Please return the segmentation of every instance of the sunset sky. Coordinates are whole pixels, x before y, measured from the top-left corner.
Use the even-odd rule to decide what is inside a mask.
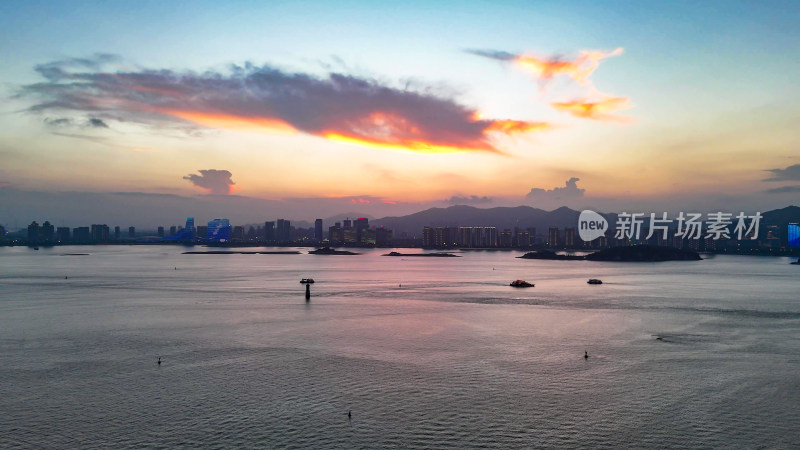
[[[268,211],[247,211],[232,219],[253,220],[281,215],[299,219],[354,210],[381,216],[458,203],[485,207],[522,204],[549,209],[564,205],[602,210],[714,208],[761,210],[798,203],[800,196],[800,5],[796,2],[611,2],[513,1],[410,2],[201,2],[44,2],[11,0],[0,6],[0,221],[44,220],[53,203],[63,208],[58,214],[70,222],[69,207],[90,197],[136,193],[138,209],[169,195],[210,205],[259,200]],[[81,206],[82,214],[101,218],[103,211]]]

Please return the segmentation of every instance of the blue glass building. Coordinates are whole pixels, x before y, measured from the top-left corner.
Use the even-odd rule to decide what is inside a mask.
[[[230,242],[231,226],[228,219],[214,219],[208,222],[207,235],[207,241],[212,242]]]
[[[800,247],[800,224],[792,223],[788,225],[788,245],[792,247]]]
[[[195,231],[194,218],[192,217],[187,217],[185,227],[183,231],[184,231],[184,236],[190,240],[194,240],[195,236]]]
[[[169,236],[162,238],[163,241],[182,242],[193,242],[195,239],[195,233],[194,218],[188,217],[186,221],[186,225],[185,228]]]

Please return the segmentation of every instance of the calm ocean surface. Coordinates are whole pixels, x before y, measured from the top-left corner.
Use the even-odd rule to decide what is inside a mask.
[[[397,258],[380,256],[390,250],[369,251],[357,256],[282,255],[183,255],[184,248],[164,246],[88,246],[33,249],[0,247],[0,448],[162,448],[166,447],[355,448],[605,447],[610,448],[798,448],[800,444],[800,269],[787,258],[716,256],[700,262],[618,263],[518,260],[519,252],[465,252],[461,258]],[[306,304],[300,279],[314,277],[311,302]],[[506,285],[517,278],[537,283],[534,289],[514,289]],[[591,277],[603,279],[601,287],[585,284]]]

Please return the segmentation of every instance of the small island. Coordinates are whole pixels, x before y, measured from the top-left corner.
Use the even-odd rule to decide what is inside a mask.
[[[568,255],[562,254],[558,254],[553,251],[547,250],[536,251],[530,252],[518,257],[518,258],[523,259],[533,259],[556,260],[584,260],[585,256]]]
[[[216,255],[223,254],[245,254],[249,255],[256,254],[300,254],[300,251],[221,251],[214,250],[210,251],[189,251],[181,253],[183,254],[206,255],[214,254]]]
[[[324,247],[316,250],[309,251],[308,254],[323,255],[359,255],[360,253],[353,252],[344,250],[336,250],[332,248],[328,247]]]
[[[702,260],[699,254],[693,251],[668,247],[644,245],[633,246],[615,247],[602,250],[584,256],[568,255],[558,254],[552,251],[547,250],[531,252],[517,258],[528,259],[561,260],[615,261],[622,262],[651,262],[674,261],[693,261]]]
[[[407,257],[461,257],[455,254],[442,252],[430,253],[401,253],[393,251],[389,253],[381,256]]]

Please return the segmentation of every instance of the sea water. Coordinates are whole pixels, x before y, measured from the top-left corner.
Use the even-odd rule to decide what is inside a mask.
[[[459,258],[386,257],[387,250],[366,250],[355,256],[308,255],[305,248],[295,255],[189,255],[179,246],[78,246],[45,248],[0,248],[0,448],[246,447],[251,448],[453,448],[576,447],[787,448],[800,446],[800,269],[785,258],[707,255],[704,261],[649,263],[523,260],[520,252],[462,252]],[[533,288],[511,288],[508,283],[519,278],[536,284]],[[300,278],[315,278],[309,303]],[[604,285],[587,285],[588,278],[601,278]]]

